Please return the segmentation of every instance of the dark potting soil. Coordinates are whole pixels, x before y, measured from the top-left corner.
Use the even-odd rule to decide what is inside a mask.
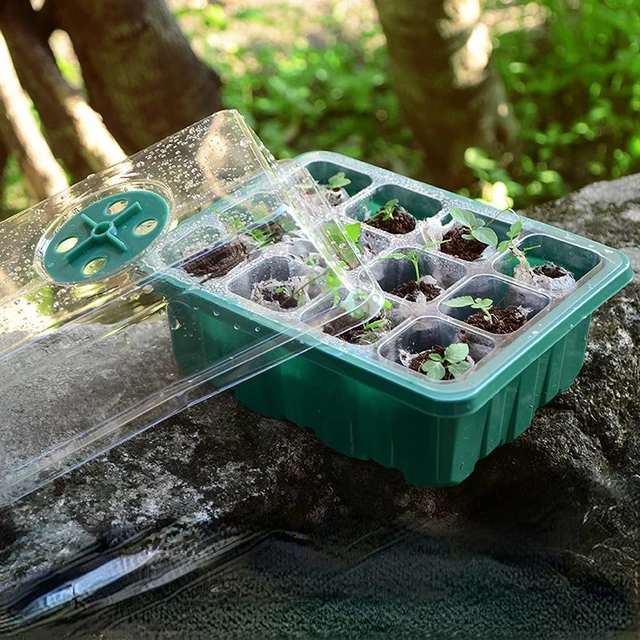
[[[414,279],[403,283],[394,288],[390,293],[399,297],[406,299],[411,302],[416,302],[418,298],[419,292],[423,293],[427,301],[430,301],[439,296],[442,290],[436,285],[428,283],[422,282],[418,284]]]
[[[471,232],[468,227],[451,229],[443,237],[444,242],[440,245],[440,251],[467,261],[474,261],[480,258],[482,252],[486,249],[487,245],[474,239],[470,240],[466,240],[462,236]]]
[[[369,225],[375,228],[383,230],[393,234],[405,234],[414,230],[416,226],[416,218],[400,205],[396,205],[393,210],[393,215],[389,218],[385,220],[382,215],[375,214],[375,216],[365,221]]]
[[[559,278],[563,277],[569,273],[568,271],[552,263],[548,263],[546,264],[537,266],[532,269],[533,273],[537,275],[545,276],[551,278]]]
[[[351,322],[348,316],[343,316],[326,324],[323,329],[324,333],[335,336],[343,340],[352,344],[363,344],[363,338],[367,332],[364,329],[365,325],[383,319],[384,315],[380,314],[364,323],[349,329]]]
[[[421,370],[422,365],[428,360],[431,354],[437,354],[444,358],[445,348],[439,345],[435,345],[432,349],[424,351],[418,354],[410,361],[409,366],[410,369],[426,375],[426,373]],[[449,380],[453,379],[452,373],[451,375],[447,368],[443,380]]]
[[[275,292],[272,288],[261,287],[259,284],[256,288],[260,293],[260,295],[264,301],[277,303],[282,309],[287,310],[297,308],[298,304],[298,301],[296,297],[292,295],[293,292],[290,288],[283,285],[283,290]]]
[[[182,267],[184,271],[194,276],[203,278],[203,282],[226,275],[236,266],[246,260],[248,253],[246,248],[240,241],[233,241],[212,251],[204,251],[196,256]]]
[[[526,316],[516,307],[509,307],[505,309],[495,308],[490,310],[492,318],[492,324],[490,324],[484,314],[480,311],[473,314],[464,321],[471,325],[495,334],[507,334],[515,331],[525,324],[527,320]]]

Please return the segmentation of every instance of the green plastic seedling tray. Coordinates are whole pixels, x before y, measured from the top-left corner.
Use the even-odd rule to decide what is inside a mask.
[[[313,429],[322,442],[343,454],[400,470],[409,482],[420,486],[457,484],[469,476],[477,462],[499,446],[514,440],[528,428],[538,408],[572,385],[583,363],[592,312],[632,280],[629,260],[621,252],[536,221],[525,218],[520,244],[539,247],[528,254],[533,265],[549,260],[575,273],[576,285],[563,291],[549,292],[518,282],[513,278],[513,263],[504,253],[470,263],[444,254],[436,248],[424,250],[420,272],[431,274],[445,291],[428,304],[415,305],[390,295],[392,329],[373,345],[353,345],[317,329],[302,337],[310,348],[305,352],[234,387],[236,398],[251,410]],[[420,221],[415,231],[397,236],[362,224],[363,267],[388,291],[400,282],[406,261],[381,260],[387,253],[425,246],[429,218],[448,222],[450,206],[466,209],[489,222],[499,213],[495,208],[333,153],[311,152],[297,159],[320,184],[341,170],[351,179],[348,200],[334,209],[345,224],[363,220],[387,201],[395,198]],[[180,292],[180,302],[169,304],[169,321],[180,329],[172,331],[174,354],[185,370],[199,370],[222,355],[255,339],[255,330],[278,333],[287,329],[286,311],[281,322],[265,315],[259,305],[246,301],[248,288],[271,258],[259,259],[235,268],[215,287],[185,283],[184,277],[165,279],[163,287]],[[459,340],[462,331],[476,364],[462,379],[434,382],[400,364],[400,352],[417,352]],[[472,327],[463,322],[471,311],[444,306],[442,301],[463,295],[488,297],[530,309],[530,319],[519,331],[498,336]],[[502,241],[515,217],[505,211],[491,225]]]

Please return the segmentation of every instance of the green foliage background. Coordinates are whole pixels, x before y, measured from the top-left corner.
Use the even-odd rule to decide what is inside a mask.
[[[522,128],[522,148],[495,161],[478,149],[469,148],[464,156],[476,179],[464,193],[503,206],[506,196],[517,208],[555,198],[595,180],[617,178],[640,170],[640,4],[635,0],[544,0],[535,4],[505,0],[486,0],[484,9],[497,15],[515,6],[534,8],[542,23],[530,28],[524,20],[505,30],[496,29],[494,57]],[[380,27],[371,16],[355,34],[344,29],[344,19],[334,11],[313,17],[313,33],[309,35],[310,18],[303,13],[284,22],[264,6],[235,10],[216,5],[190,9],[188,5],[174,12],[200,55],[223,76],[225,105],[239,109],[277,157],[288,157],[313,149],[333,150],[421,179],[420,154],[413,144],[411,131],[402,123],[401,112],[388,78],[386,45]],[[12,160],[5,174],[4,210],[19,210],[29,204],[18,166]],[[238,42],[224,35],[245,30],[265,36]],[[67,76],[77,72],[64,61],[61,66]],[[269,39],[274,32],[283,37]]]
[[[507,193],[517,208],[553,199],[596,180],[617,178],[640,170],[640,4],[635,0],[541,0],[536,8],[544,20],[540,26],[527,30],[524,20],[516,28],[496,36],[494,58],[522,129],[522,148],[495,161],[479,150],[470,147],[464,157],[477,179],[464,194],[499,202]],[[400,109],[388,78],[386,47],[377,24],[350,42],[341,41],[340,25],[330,17],[323,21],[327,36],[324,45],[313,45],[301,38],[286,50],[268,44],[257,50],[238,50],[237,55],[256,59],[256,73],[234,74],[232,65],[211,53],[212,63],[224,72],[226,103],[244,112],[251,103],[253,125],[277,156],[294,155],[310,149],[331,149],[421,179],[420,155],[412,145],[412,134],[402,123]],[[514,5],[512,1],[490,0],[484,8],[497,12]],[[263,13],[255,12],[243,18],[265,20]]]

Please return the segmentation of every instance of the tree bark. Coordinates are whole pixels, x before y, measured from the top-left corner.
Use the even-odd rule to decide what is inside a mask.
[[[105,126],[101,118],[86,102],[77,90],[70,86],[61,74],[46,40],[38,36],[37,17],[27,0],[5,0],[5,6],[0,15],[0,23],[20,78],[32,99],[51,138],[54,151],[60,151],[61,160],[67,165],[75,179],[81,179],[91,172],[98,172],[125,158],[125,154]]]
[[[9,156],[7,148],[4,142],[0,136],[0,197],[1,199],[4,188],[4,179],[5,171],[7,164]]]
[[[42,134],[31,112],[29,101],[18,79],[4,39],[0,33],[0,133],[9,150],[17,159],[21,167],[29,191],[34,198],[41,200],[65,189],[68,185],[65,173],[55,159]]]
[[[126,151],[131,153],[147,146],[222,108],[219,93],[220,80],[217,75],[197,58],[180,29],[164,0],[48,0],[54,3],[56,21],[69,35],[82,68],[90,104],[101,113],[108,128]]]
[[[431,180],[443,188],[456,189],[469,184],[471,176],[464,164],[464,152],[467,147],[474,146],[482,148],[495,158],[507,150],[513,151],[518,142],[518,126],[506,97],[504,87],[491,60],[492,45],[488,29],[481,21],[480,0],[375,0],[388,45],[391,73],[404,113],[425,156],[425,168]]]

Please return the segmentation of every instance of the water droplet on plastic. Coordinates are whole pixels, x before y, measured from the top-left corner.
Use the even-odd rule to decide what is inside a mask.
[[[214,316],[217,317],[220,315],[219,311],[214,310],[213,313]]]
[[[240,328],[241,327],[237,324],[234,324],[234,328],[235,330],[239,330]]]
[[[260,327],[255,327],[255,331],[258,332],[260,331]]]

